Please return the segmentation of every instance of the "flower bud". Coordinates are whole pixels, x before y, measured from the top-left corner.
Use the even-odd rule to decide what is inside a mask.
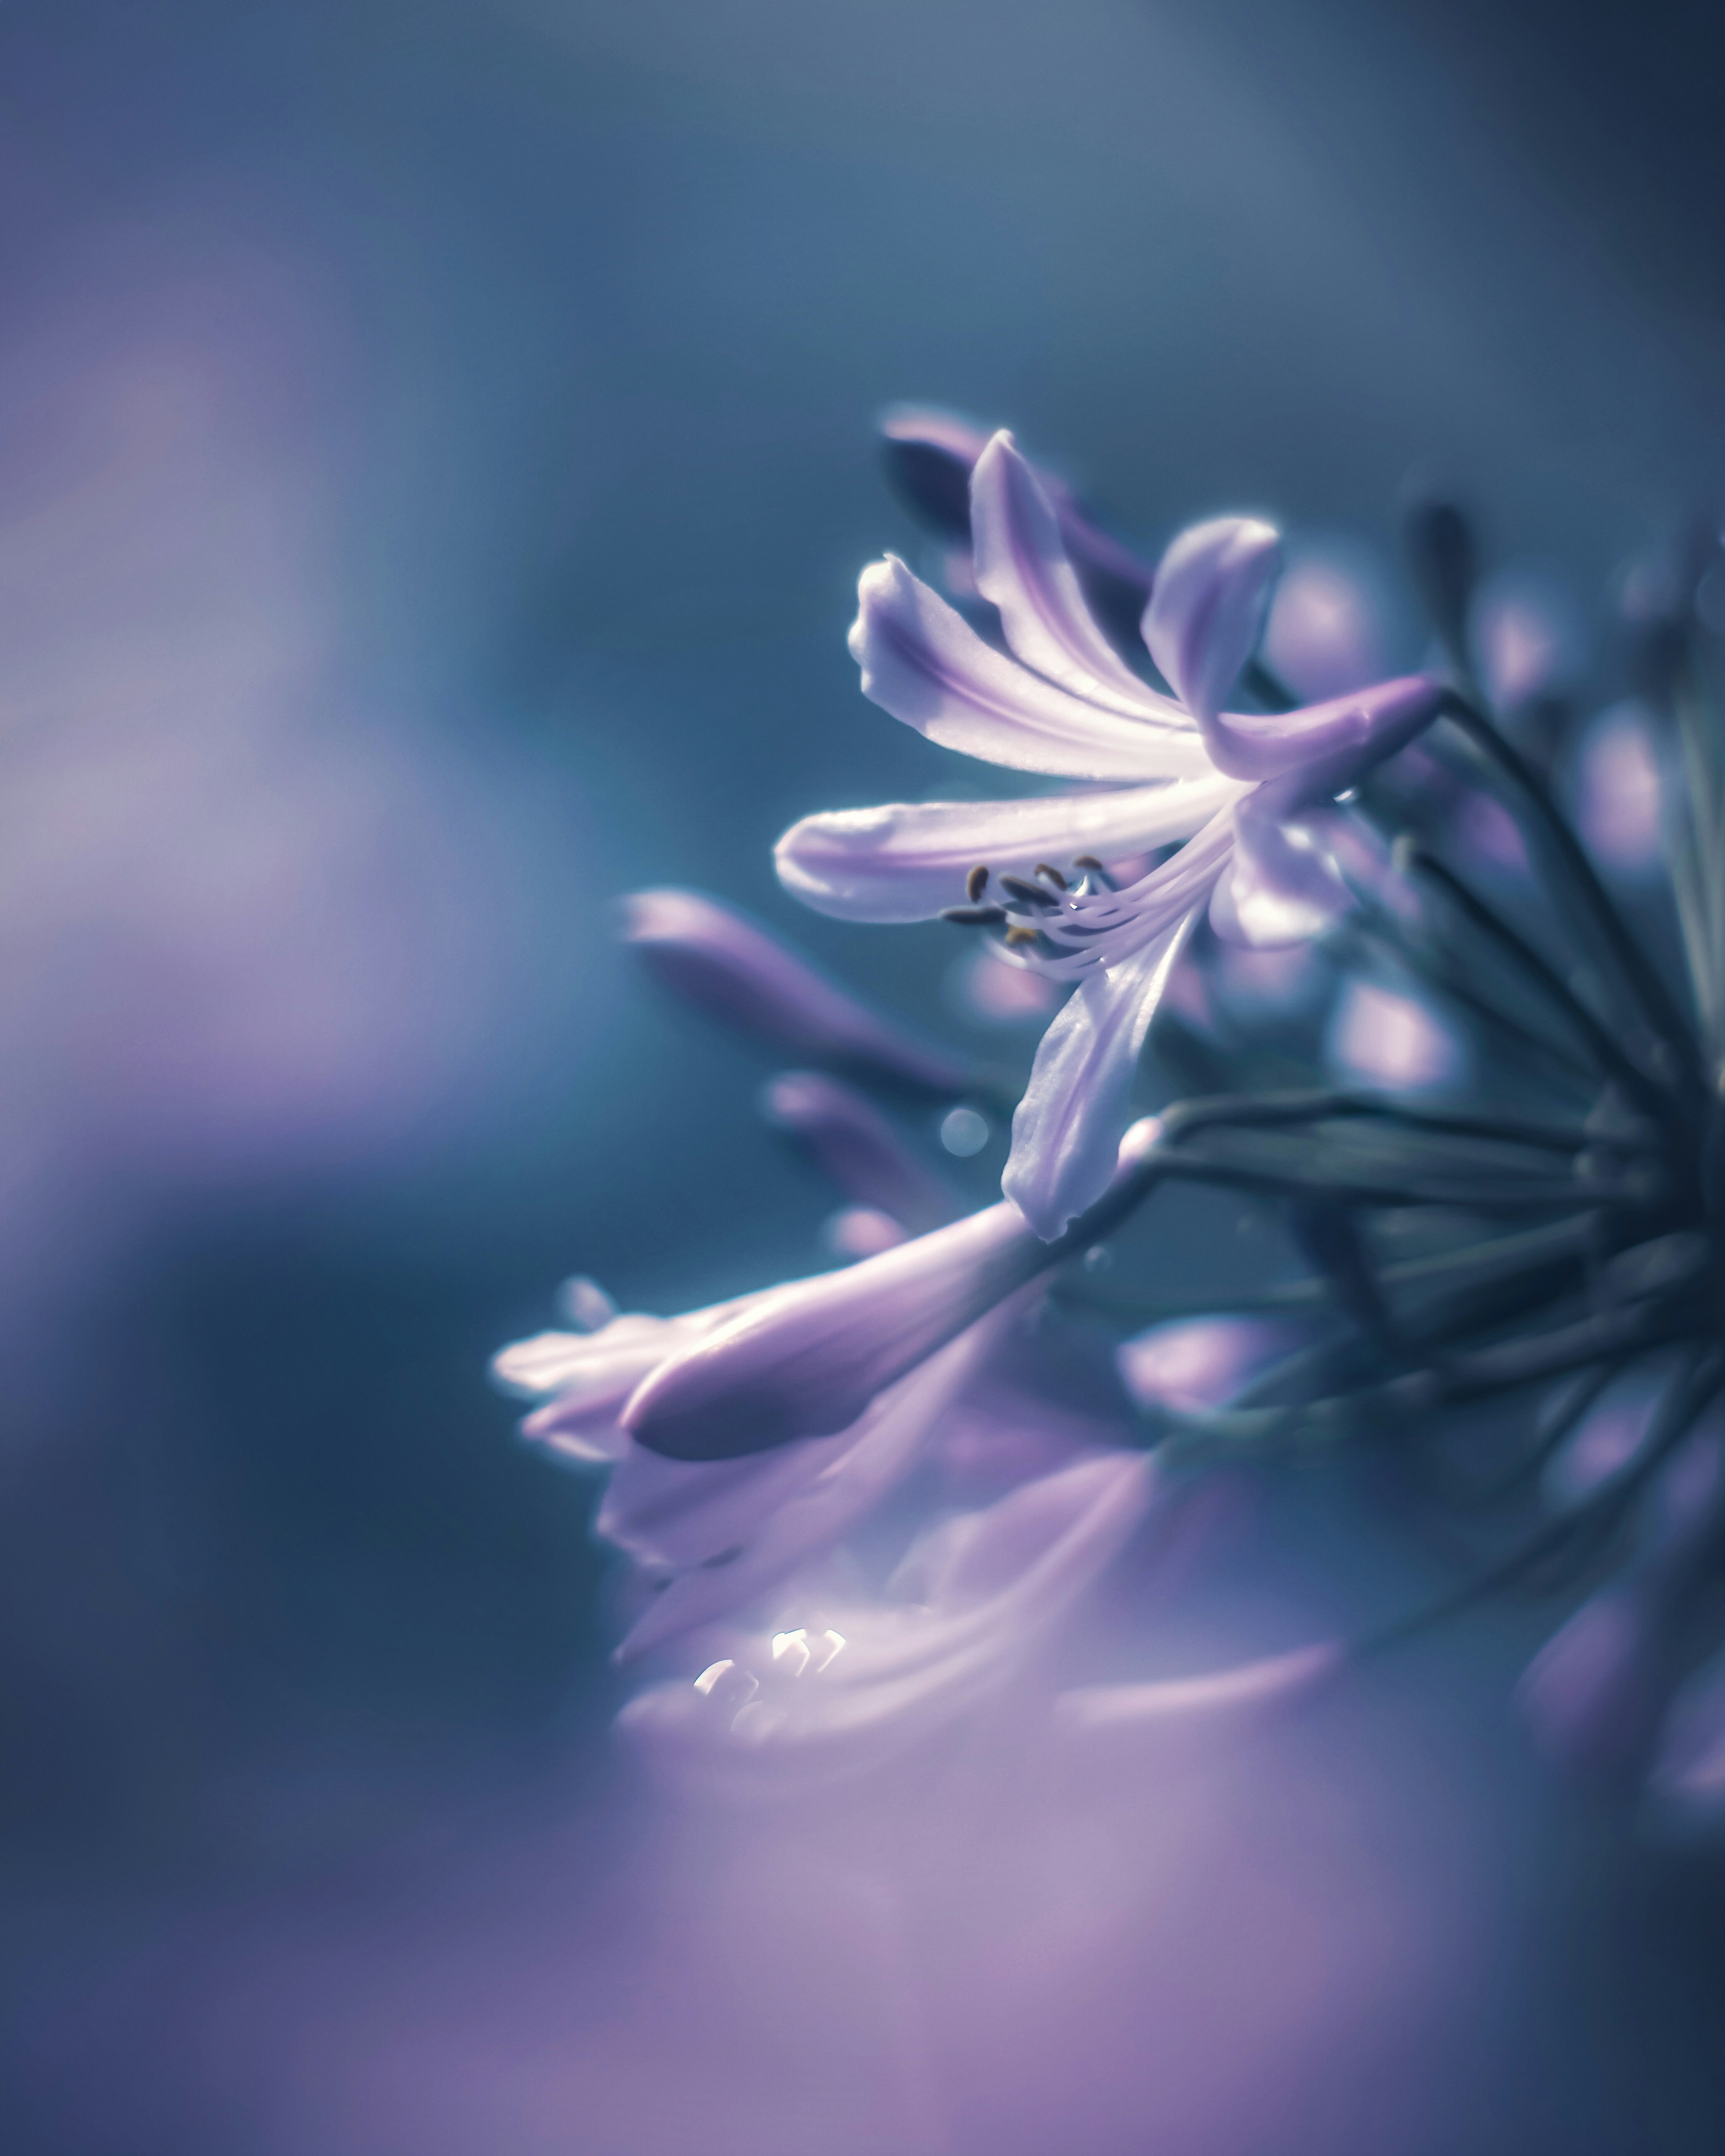
[[[623,935],[661,982],[708,1015],[783,1050],[858,1070],[924,1092],[950,1096],[969,1091],[969,1074],[828,979],[810,962],[732,908],[695,891],[657,888],[634,894],[622,901]]]

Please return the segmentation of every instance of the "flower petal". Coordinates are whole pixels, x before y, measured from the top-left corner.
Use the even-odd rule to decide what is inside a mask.
[[[807,1057],[864,1068],[927,1091],[951,1095],[968,1089],[966,1071],[828,979],[812,963],[735,910],[697,892],[666,887],[638,892],[622,901],[623,934],[660,980],[703,1012],[775,1046]]]
[[[1012,1149],[1001,1186],[1040,1236],[1051,1240],[1101,1194],[1114,1168],[1131,1082],[1149,1025],[1195,914],[1195,908],[1118,964],[1086,976],[1050,1025],[1037,1053],[1029,1086],[1014,1118]]]
[[[1163,1409],[1175,1414],[1199,1414],[1223,1406],[1271,1365],[1307,1337],[1308,1329],[1286,1320],[1219,1315],[1164,1322],[1120,1343],[1116,1352],[1117,1367],[1126,1388],[1140,1409]]]
[[[626,1407],[622,1421],[639,1441],[675,1459],[706,1460],[768,1450],[798,1439],[831,1435],[850,1426],[877,1394],[1046,1267],[1049,1255],[1013,1204],[1000,1204],[845,1269],[768,1291],[737,1322],[721,1327],[649,1375]]]
[[[695,1680],[654,1686],[625,1707],[618,1724],[665,1769],[699,1774],[703,1786],[751,1796],[866,1770],[935,1732],[1009,1681],[1046,1632],[1063,1618],[1132,1532],[1151,1498],[1154,1474],[1142,1455],[1115,1452],[1092,1457],[1018,1491],[937,1538],[957,1543],[963,1578],[933,1607],[881,1604],[805,1616],[797,1630],[728,1641],[729,1652]],[[906,1563],[912,1573],[938,1568],[940,1554],[915,1548]]]
[[[1300,1650],[1199,1676],[1145,1682],[1087,1686],[1060,1694],[1055,1709],[1058,1723],[1068,1737],[1086,1738],[1137,1734],[1173,1725],[1183,1727],[1216,1719],[1248,1718],[1269,1707],[1303,1697],[1347,1666],[1346,1650],[1337,1641],[1319,1641]]]
[[[1007,767],[1080,778],[1137,781],[1204,775],[1212,768],[1200,737],[1184,725],[1129,718],[1072,696],[987,644],[959,614],[892,556],[865,570],[859,585],[860,612],[850,632],[850,648],[861,669],[863,692],[891,714],[943,746]]]
[[[1261,781],[1303,773],[1306,799],[1315,800],[1343,790],[1374,765],[1406,745],[1435,715],[1445,691],[1441,684],[1428,675],[1396,678],[1321,704],[1274,715],[1221,713],[1205,723],[1204,735],[1217,767],[1239,778]]]
[[[1206,732],[1256,645],[1281,560],[1280,536],[1271,526],[1247,517],[1224,517],[1188,528],[1172,542],[1160,562],[1142,625],[1144,639],[1157,667]]]
[[[1064,866],[1081,853],[1114,861],[1190,836],[1244,790],[1240,783],[1211,775],[1172,783],[1006,801],[898,804],[817,814],[794,824],[778,842],[775,857],[780,880],[793,894],[816,910],[842,918],[879,922],[924,920],[966,900],[966,877],[975,865],[1028,877],[1041,861]]]
[[[978,589],[998,609],[1007,644],[1021,661],[1076,696],[1127,716],[1183,723],[1185,716],[1130,672],[1097,626],[1088,608],[1064,542],[1054,508],[1036,475],[1018,450],[1009,432],[996,433],[976,463],[970,481],[974,576]]]
[[[616,1650],[624,1661],[749,1602],[809,1558],[830,1548],[875,1507],[907,1471],[942,1415],[1007,1325],[1019,1314],[1014,1303],[993,1312],[876,1397],[850,1432],[730,1462],[696,1463],[667,1460],[636,1446],[617,1471],[598,1521],[600,1532],[624,1543],[632,1525],[639,1541],[643,1487],[658,1493],[655,1542],[683,1569],[647,1608]],[[682,1499],[677,1533],[665,1532],[673,1491]],[[700,1486],[716,1481],[720,1486],[704,1497]]]
[[[1307,942],[1327,932],[1353,907],[1354,900],[1322,839],[1322,830],[1286,816],[1282,804],[1290,780],[1266,783],[1237,806],[1235,814],[1235,845],[1231,865],[1217,886],[1209,911],[1212,926],[1227,942],[1258,948],[1279,948]]]

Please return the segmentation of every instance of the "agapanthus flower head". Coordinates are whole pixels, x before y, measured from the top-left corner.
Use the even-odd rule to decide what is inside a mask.
[[[1450,672],[1365,681],[1293,709],[1257,655],[1281,559],[1278,533],[1259,517],[1218,516],[1178,533],[1152,578],[1122,554],[1109,572],[1134,597],[1136,644],[1096,597],[1106,547],[1081,511],[1002,434],[907,412],[888,429],[901,481],[948,538],[968,538],[967,616],[891,556],[864,572],[851,645],[870,698],[940,746],[1060,786],[1015,798],[900,803],[807,817],[778,843],[781,880],[816,909],[855,921],[952,921],[1060,1005],[1019,1101],[1000,1201],[978,1205],[892,1120],[906,1094],[941,1098],[948,1155],[977,1152],[1003,1081],[906,1037],[729,908],[684,892],[641,894],[626,932],[665,978],[709,1012],[819,1067],[774,1077],[762,1106],[845,1201],[828,1240],[844,1264],[672,1317],[618,1312],[590,1281],[571,1286],[562,1329],[505,1350],[498,1380],[536,1403],[526,1436],[608,1481],[595,1524],[629,1567],[624,1654],[683,1665],[625,1717],[655,1758],[741,1789],[847,1774],[1009,1693],[1037,1642],[1128,1537],[1149,1496],[1219,1450],[1417,1445],[1434,1489],[1461,1485],[1481,1516],[1520,1521],[1454,1594],[1354,1643],[1373,1650],[1509,1585],[1572,1590],[1578,1604],[1527,1674],[1523,1702],[1545,1749],[1613,1785],[1725,1804],[1725,600],[1717,534],[1686,549],[1635,623],[1637,701],[1582,742],[1635,737],[1642,828],[1658,814],[1687,971],[1678,991],[1623,913],[1544,779],[1568,732],[1530,723],[1582,644],[1494,604],[1469,520],[1442,501],[1410,512],[1409,554]],[[1200,1183],[1276,1214],[1296,1265],[1241,1301],[1107,1286],[1108,1237],[1171,1181]],[[1297,1698],[1351,1661],[1330,1642],[1213,1678],[1039,1694],[1052,1743],[1116,1743],[1172,1716]],[[1122,1132],[1145,1034],[1174,981],[1219,1084]],[[1240,1047],[1255,995],[1186,962],[1217,939],[1246,954],[1300,953],[1298,983],[1255,1001],[1286,1034],[1271,1052]],[[1599,783],[1584,759],[1581,827],[1606,852]],[[879,1537],[922,1519],[884,1587]],[[1522,747],[1495,721],[1491,697],[1516,710]],[[1492,901],[1513,865],[1516,918]]]
[[[1279,712],[1229,711],[1224,704],[1254,652],[1281,556],[1277,534],[1257,519],[1217,518],[1178,535],[1163,555],[1142,620],[1144,641],[1172,694],[1127,666],[1086,606],[1054,501],[1004,431],[978,454],[969,480],[975,584],[996,612],[1006,649],[998,649],[893,557],[865,572],[851,643],[866,696],[938,743],[1009,768],[1084,782],[1084,790],[1006,801],[903,804],[809,817],[779,841],[778,872],[789,890],[820,911],[866,921],[943,917],[999,932],[1019,960],[1077,988],[1050,1029],[1017,1117],[1004,1188],[1045,1238],[1058,1235],[1106,1183],[1138,1055],[1183,937],[1207,907],[1221,932],[1256,944],[1290,943],[1322,932],[1348,908],[1348,892],[1324,844],[1324,808],[1374,762],[1394,752],[1435,714],[1441,685],[1423,675],[1387,681],[1322,705]]]

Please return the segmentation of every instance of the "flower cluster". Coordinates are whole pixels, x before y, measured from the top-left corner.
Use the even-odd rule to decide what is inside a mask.
[[[607,1474],[596,1528],[628,1561],[633,1616],[618,1652],[670,1666],[624,1717],[652,1755],[741,1789],[854,1770],[1008,1696],[1097,1574],[1218,1451],[1399,1445],[1493,1522],[1494,1541],[1443,1608],[1526,1585],[1593,1589],[1527,1673],[1527,1712],[1548,1745],[1623,1782],[1724,1795],[1725,1576],[1725,1263],[1717,1224],[1725,1194],[1725,784],[1707,599],[1725,563],[1711,532],[1625,586],[1623,641],[1641,765],[1665,798],[1686,990],[1669,984],[1656,917],[1632,925],[1557,801],[1573,726],[1557,686],[1574,646],[1527,598],[1481,592],[1471,531],[1448,505],[1415,509],[1409,555],[1438,641],[1430,668],[1382,678],[1360,630],[1369,602],[1307,575],[1275,597],[1281,542],[1261,521],[1224,516],[1180,532],[1152,571],[999,434],[904,410],[887,424],[894,475],[942,541],[949,600],[892,556],[865,572],[851,646],[870,700],[943,747],[1062,786],[1009,798],[901,803],[809,815],[778,843],[780,880],[809,906],[850,921],[952,921],[1057,1001],[1017,1103],[999,1199],[971,1207],[901,1127],[910,1100],[982,1127],[1002,1082],[865,1006],[762,929],[699,894],[654,891],[626,901],[624,936],[676,993],[800,1065],[768,1087],[766,1114],[837,1186],[834,1268],[675,1317],[618,1314],[590,1281],[565,1290],[566,1327],[503,1351],[498,1381],[536,1404],[524,1435],[567,1463]],[[1284,1229],[1293,1269],[1251,1303],[1202,1295],[1183,1310],[1086,1270],[1157,1188],[1175,1179],[1245,1194]],[[1218,1678],[1039,1695],[1054,1732],[1286,1697],[1341,1666],[1323,1645]],[[1140,1054],[1159,1008],[1171,1055],[1206,1074],[1199,1093],[1132,1121]],[[1215,1026],[1230,978],[1255,979],[1271,1025]],[[1226,953],[1294,952],[1291,993]],[[1328,981],[1330,1047],[1288,1015]],[[1333,692],[1301,703],[1267,660]],[[1659,740],[1684,760],[1681,787],[1661,783]],[[1097,1321],[1130,1334],[1098,1360]]]

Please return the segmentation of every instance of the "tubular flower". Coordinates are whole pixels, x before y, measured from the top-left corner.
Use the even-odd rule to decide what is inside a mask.
[[[1443,687],[1425,675],[1395,679],[1331,701],[1275,715],[1229,712],[1223,706],[1256,644],[1281,550],[1274,530],[1250,518],[1221,518],[1180,534],[1163,557],[1141,629],[1172,694],[1153,688],[1126,665],[1088,608],[1054,506],[1037,475],[1004,431],[978,456],[969,484],[976,588],[996,611],[1007,650],[998,649],[894,557],[865,572],[850,644],[870,698],[934,742],[1008,768],[1082,782],[1082,790],[1008,801],[902,804],[810,816],[784,834],[776,854],[782,881],[812,907],[850,920],[899,922],[935,916],[1001,928],[1016,959],[1076,988],[1049,1029],[1017,1117],[1004,1188],[1044,1239],[1056,1237],[1107,1183],[1134,1065],[1186,933],[1207,906],[1220,933],[1264,946],[1300,941],[1331,924],[1350,901],[1324,836],[1328,802],[1435,716]],[[1153,866],[1142,857],[1179,848]]]

